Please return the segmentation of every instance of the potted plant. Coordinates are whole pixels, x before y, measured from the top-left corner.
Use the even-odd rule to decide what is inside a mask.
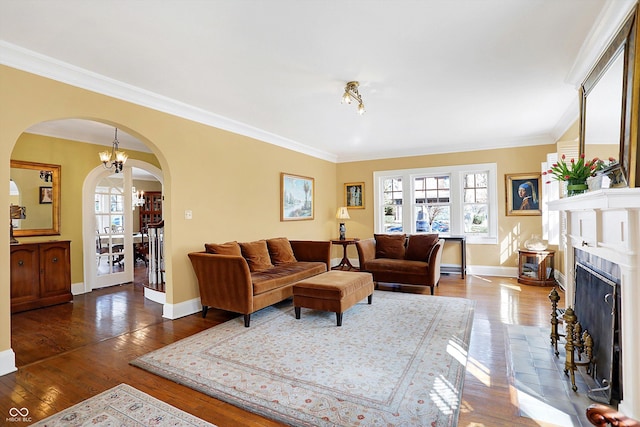
[[[565,182],[567,196],[571,196],[584,193],[588,190],[587,179],[596,174],[599,169],[599,158],[585,161],[585,155],[583,154],[579,157],[577,161],[572,157],[568,163],[564,154],[558,163],[554,163],[548,171],[543,172],[543,175],[552,175],[554,179]]]

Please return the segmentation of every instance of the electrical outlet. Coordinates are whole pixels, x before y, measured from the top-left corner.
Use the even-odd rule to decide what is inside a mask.
[[[192,211],[190,210],[185,210],[185,214],[184,215],[185,219],[190,220],[192,219]]]

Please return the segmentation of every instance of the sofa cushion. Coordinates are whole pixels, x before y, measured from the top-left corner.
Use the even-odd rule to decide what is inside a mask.
[[[409,236],[407,247],[404,258],[408,260],[421,261],[428,261],[431,250],[438,241],[439,237],[438,234],[419,234]]]
[[[272,268],[256,272],[251,273],[251,278],[253,285],[253,290],[254,296],[284,286],[291,285],[296,282],[316,275],[325,272],[327,268],[325,263],[321,262],[296,262],[292,263],[281,264]]]
[[[290,243],[288,239],[284,237],[280,238],[267,239],[267,244],[270,257],[272,264],[276,265],[290,263],[297,261],[294,255],[293,250]]]
[[[249,266],[250,271],[253,272],[274,268],[269,255],[267,244],[265,240],[258,240],[260,241],[248,242],[243,242],[239,243],[241,249],[242,255],[246,260]]]
[[[385,272],[383,273],[392,272],[402,274],[425,275],[429,265],[427,262],[421,261],[404,260],[383,258],[366,261],[365,270],[372,273],[381,272]]]
[[[240,245],[235,241],[231,242],[227,242],[222,244],[218,244],[210,243],[205,244],[205,249],[207,253],[225,255],[242,256]]]
[[[404,259],[405,253],[405,246],[406,234],[373,234],[376,242],[376,251],[375,258]]]

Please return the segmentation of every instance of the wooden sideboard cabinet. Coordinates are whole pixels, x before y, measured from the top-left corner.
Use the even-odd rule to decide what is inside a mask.
[[[11,245],[10,265],[11,311],[13,313],[67,302],[73,299],[71,290],[70,241],[47,241],[49,242],[26,243]]]

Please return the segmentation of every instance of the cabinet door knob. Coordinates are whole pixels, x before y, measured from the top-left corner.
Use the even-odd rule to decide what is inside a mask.
[[[24,265],[24,261],[21,259],[22,260],[18,260],[17,264],[19,265],[17,266],[22,266]]]
[[[52,260],[53,263],[57,263],[58,262],[58,258],[56,257],[55,256]]]

